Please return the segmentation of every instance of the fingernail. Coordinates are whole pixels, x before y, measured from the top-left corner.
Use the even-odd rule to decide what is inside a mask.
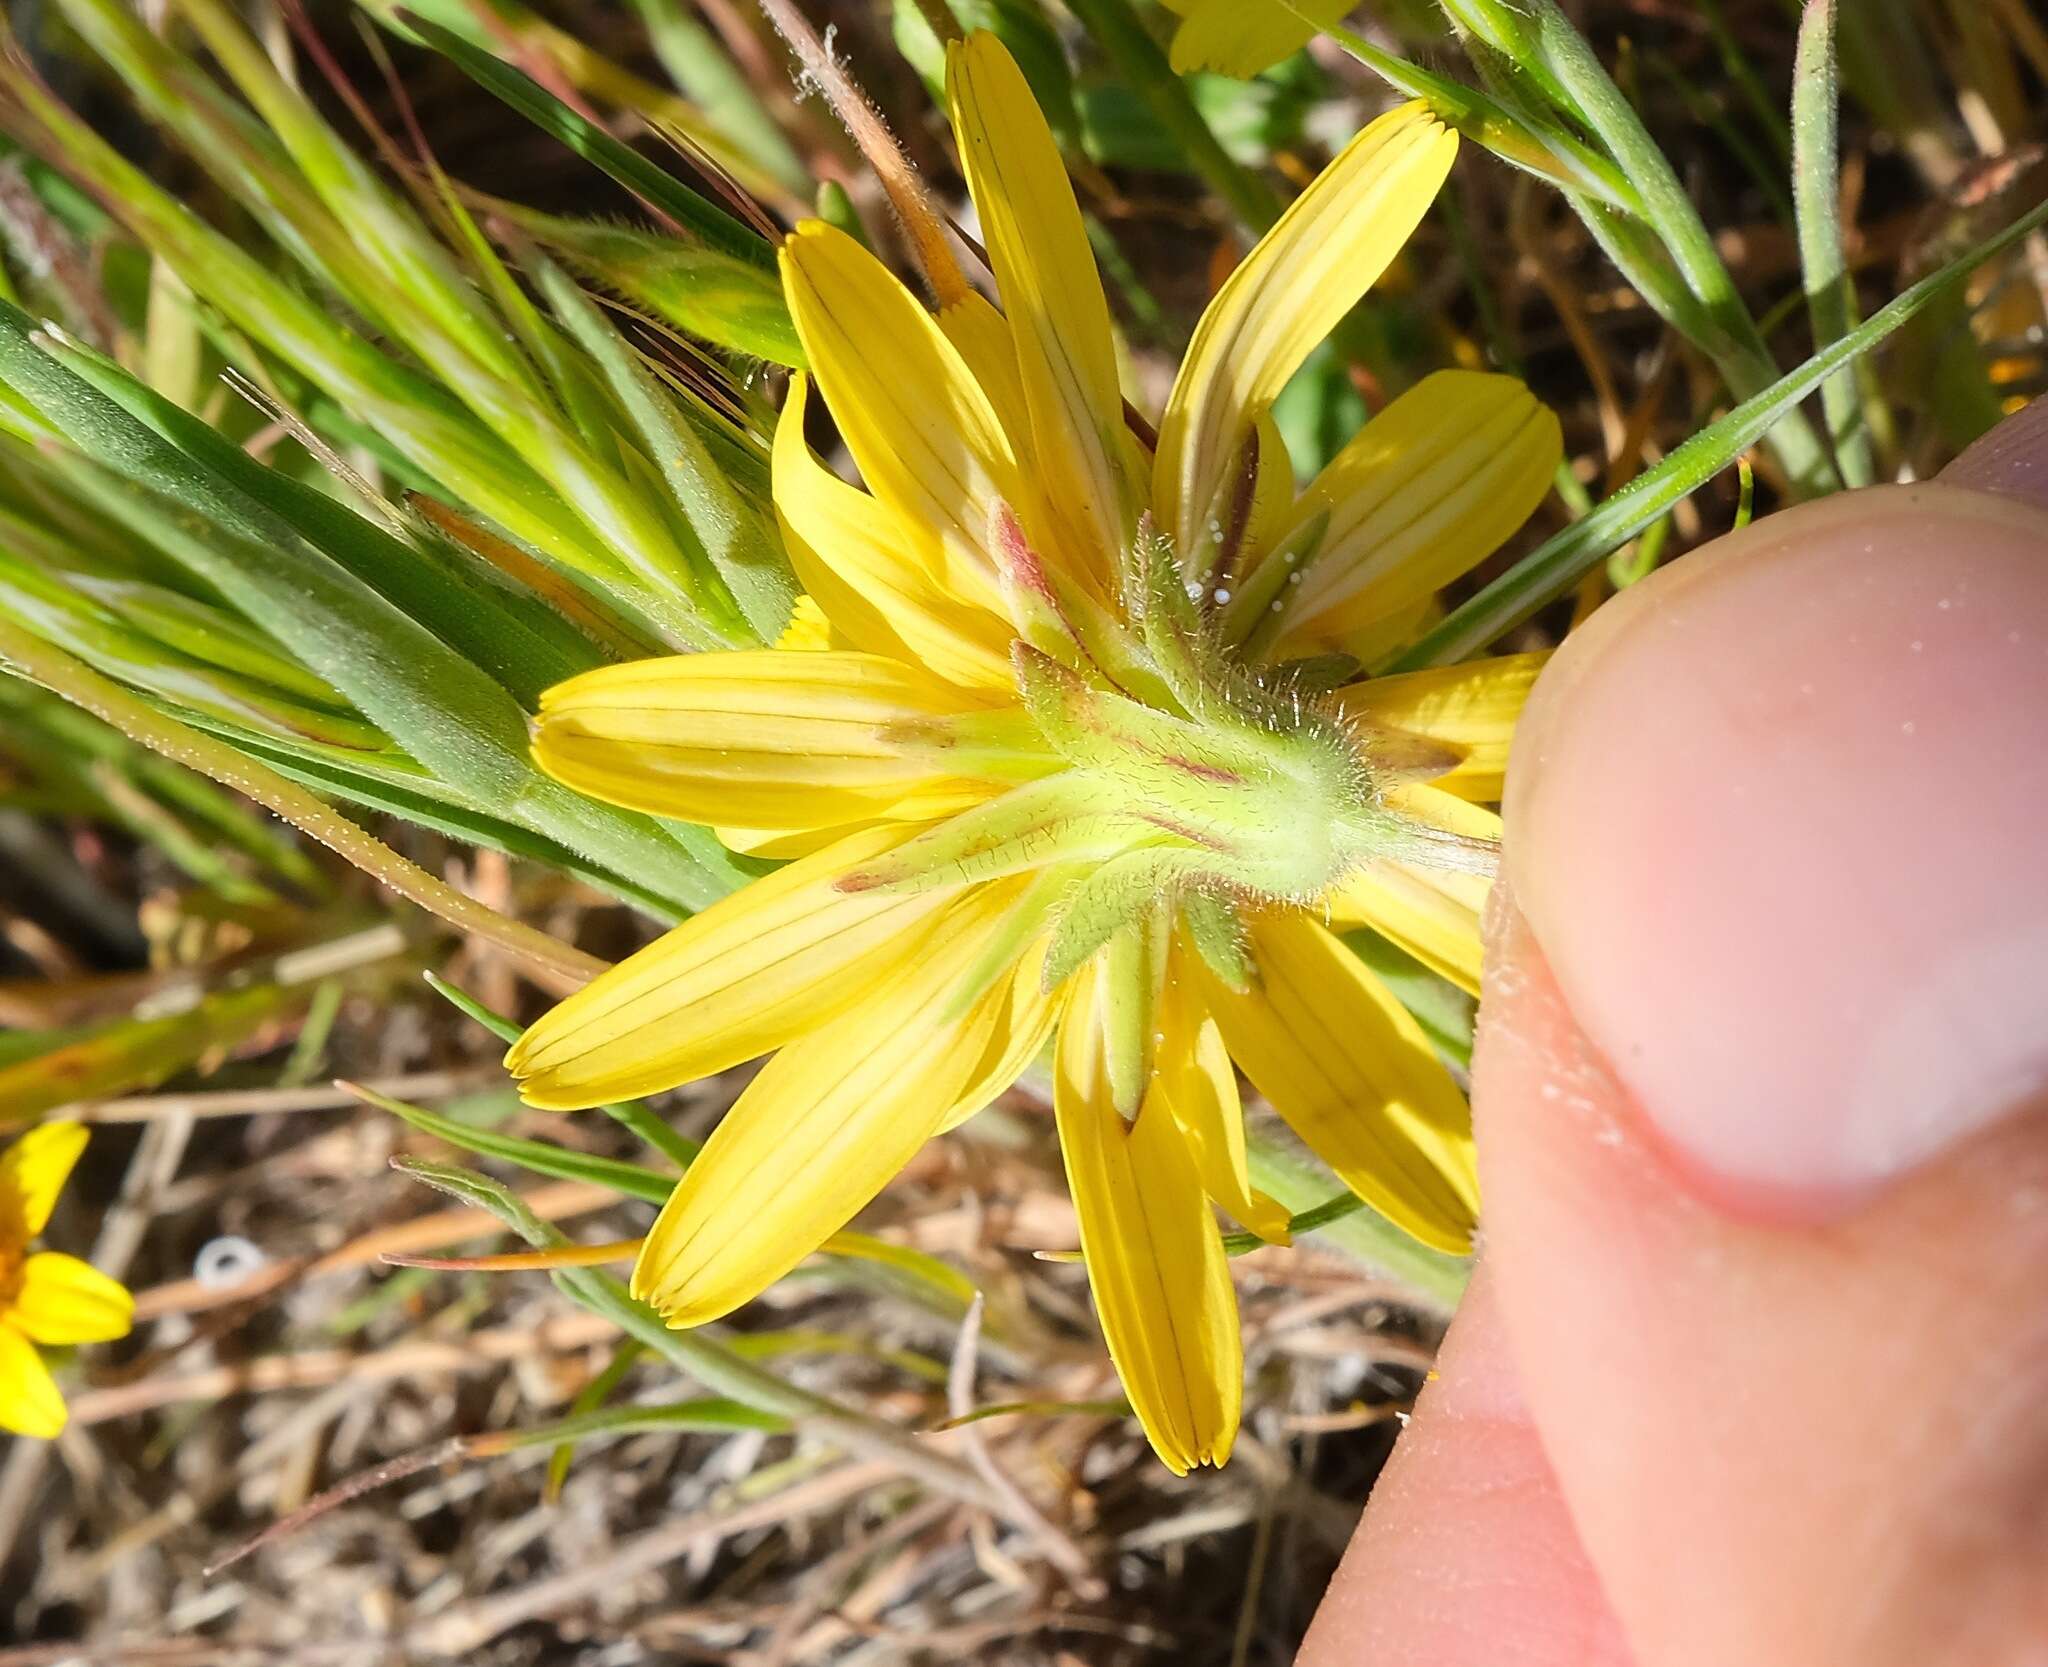
[[[2048,509],[2048,398],[2040,398],[2008,418],[1975,441],[1940,474],[1942,484],[2009,495]]]
[[[1776,514],[1624,592],[1572,637],[1538,685],[1519,733],[1508,782],[1506,866],[1514,892],[1575,1016],[1681,1167],[1729,1198],[1795,1209],[1841,1197],[1914,1167],[2048,1086],[2048,515],[1980,492],[1927,486],[1877,488]]]

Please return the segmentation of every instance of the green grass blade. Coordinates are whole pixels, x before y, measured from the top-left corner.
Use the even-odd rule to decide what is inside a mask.
[[[276,650],[266,637],[226,611],[173,590],[133,579],[72,574],[67,582],[166,648],[200,662],[262,683],[298,700],[340,711],[347,709],[347,699]]]
[[[783,1432],[790,1428],[789,1419],[728,1398],[703,1398],[674,1403],[634,1406],[581,1412],[548,1424],[520,1430],[493,1433],[476,1439],[494,1453],[538,1446],[570,1446],[582,1441],[616,1439],[643,1433],[715,1433],[748,1430]]]
[[[1852,327],[1853,294],[1845,262],[1840,213],[1838,134],[1839,87],[1835,46],[1835,0],[1808,0],[1799,28],[1792,91],[1792,187],[1804,286],[1816,349],[1841,339]],[[1868,486],[1875,477],[1869,434],[1865,428],[1853,369],[1827,377],[1820,389],[1824,420],[1846,486]]]
[[[437,333],[488,375],[539,392],[532,375],[443,245],[430,235],[409,204],[388,189],[360,156],[340,140],[296,87],[285,79],[245,26],[218,0],[178,0],[177,8],[285,148],[307,185],[346,232],[359,258],[385,280],[380,289],[401,304],[414,324],[430,320]]]
[[[0,529],[0,609],[104,673],[192,713],[277,738],[369,752],[388,749],[388,737],[346,710],[346,703],[286,662],[276,668],[314,685],[311,695],[291,682],[263,676],[275,659],[255,632],[199,602],[133,582],[81,573],[68,566],[23,556]]]
[[[1360,1202],[1354,1210],[1343,1203],[1352,1197],[1326,1168],[1288,1135],[1248,1129],[1247,1156],[1252,1183],[1295,1213],[1290,1223],[1298,1231],[1319,1233],[1322,1241],[1342,1250],[1367,1267],[1418,1292],[1446,1312],[1454,1309],[1470,1276],[1471,1261],[1430,1250]]]
[[[606,1104],[601,1109],[675,1164],[678,1171],[687,1169],[701,1148],[698,1143],[670,1127],[659,1115],[637,1100]],[[428,985],[449,1002],[508,1045],[524,1034],[524,1027],[490,1009],[463,990],[430,971],[424,975]]]
[[[632,0],[662,67],[703,113],[704,119],[787,190],[801,198],[813,189],[808,170],[775,118],[729,55],[717,35],[694,17],[693,9],[675,0]]]
[[[776,285],[774,250],[757,232],[563,104],[532,79],[449,30],[402,9],[396,13],[397,24],[449,60],[481,86],[572,151],[586,159],[708,245],[760,269],[765,284]]]
[[[109,724],[49,692],[12,676],[0,676],[0,746],[17,755],[31,749],[36,767],[87,781],[92,792],[105,798],[105,783],[118,779],[192,829],[205,854],[193,877],[212,884],[227,853],[238,853],[310,897],[325,898],[333,893],[326,877],[301,847],[282,836],[272,821],[243,800],[226,793],[197,772],[137,745]],[[119,803],[108,805],[117,818],[125,816]],[[185,866],[183,854],[172,856]]]
[[[1735,398],[1745,401],[1770,387],[1776,372],[1767,348],[1685,186],[1590,46],[1554,0],[1522,0],[1519,25],[1534,59],[1565,95],[1564,112],[1585,122],[1592,136],[1631,183],[1640,202],[1640,220],[1655,233],[1698,304],[1700,318],[1687,333],[1712,358]],[[1840,482],[1811,425],[1795,411],[1773,426],[1770,441],[1789,478],[1809,494],[1831,489]]]
[[[725,476],[693,427],[678,412],[671,396],[599,310],[557,266],[541,258],[538,281],[555,312],[600,369],[613,394],[628,413],[698,547],[698,551],[761,642],[773,642],[786,625],[796,593],[795,581],[769,521],[755,510]]]
[[[1507,631],[1565,593],[1599,561],[1705,483],[1766,434],[1824,380],[1870,350],[1945,294],[1963,277],[2048,221],[2048,204],[2044,202],[2004,229],[1909,287],[1868,320],[1686,442],[1484,588],[1382,669],[1396,671],[1454,662],[1474,655]]]
[[[1568,187],[1623,213],[1640,215],[1641,199],[1624,171],[1558,125],[1540,130],[1505,102],[1380,49],[1360,34],[1338,24],[1321,30],[1351,56],[1406,96],[1425,100],[1445,124],[1513,166],[1554,184]],[[1314,21],[1295,0],[1277,0],[1306,21]]]
[[[398,1117],[414,1127],[475,1155],[497,1159],[537,1174],[598,1185],[632,1199],[657,1205],[665,1204],[679,1176],[625,1161],[574,1152],[551,1144],[504,1135],[459,1122],[354,1083],[348,1090],[364,1101]]]
[[[763,284],[758,266],[717,250],[695,248],[673,237],[631,226],[553,216],[515,204],[492,202],[492,212],[508,220],[602,290],[615,293],[691,335],[745,356],[799,369],[808,365],[779,284]]]
[[[93,36],[147,106],[178,131],[302,265],[427,360],[440,380],[378,351],[236,243],[216,232],[159,189],[25,74],[0,62],[1,120],[51,151],[109,202],[139,240],[171,263],[187,286],[387,440],[398,444],[439,495],[462,501],[507,534],[589,581],[672,643],[701,645],[720,638],[717,622],[702,619],[687,598],[689,575],[623,479],[559,420],[540,393],[483,369],[440,332],[391,303],[390,285],[350,242],[345,227],[307,203],[308,191],[260,175],[267,136],[212,110],[225,138],[206,122],[214,101],[180,100],[157,89],[153,52],[102,16],[97,0],[64,0],[75,22],[104,25]]]
[[[700,1330],[670,1330],[654,1310],[632,1298],[623,1282],[596,1269],[564,1269],[550,1274],[557,1287],[581,1306],[604,1317],[714,1393],[799,1423],[808,1433],[851,1454],[885,1460],[909,1478],[948,1495],[1006,1515],[1010,1509],[1000,1495],[968,1467],[913,1435],[865,1416],[766,1373]],[[470,1206],[490,1211],[536,1248],[558,1248],[568,1241],[508,1190],[482,1176],[455,1167],[401,1159],[396,1168]]]
[[[18,1124],[65,1105],[158,1085],[208,1053],[235,1045],[266,1021],[309,999],[310,989],[267,984],[210,994],[183,1012],[150,1019],[122,1018],[79,1033],[67,1033],[45,1051],[16,1052],[0,1070],[0,1128]]]
[[[347,695],[361,713],[452,786],[614,872],[626,873],[686,907],[700,907],[730,889],[744,874],[708,834],[599,805],[542,776],[528,758],[525,714],[500,684],[295,533],[289,524],[224,481],[200,472],[186,456],[39,347],[34,323],[17,309],[0,307],[0,378],[82,451],[103,465],[110,489],[100,506],[228,596],[310,670]]]
[[[624,1380],[645,1351],[634,1339],[626,1338],[618,1347],[606,1367],[579,1392],[572,1404],[570,1418],[580,1418],[600,1410]],[[546,1497],[551,1502],[558,1497],[574,1458],[576,1440],[559,1438],[550,1453],[547,1471]]]
[[[120,731],[123,735],[248,797],[323,844],[385,886],[462,930],[494,943],[516,957],[581,981],[603,971],[604,963],[525,924],[496,913],[402,857],[335,812],[324,801],[240,750],[170,717],[0,613],[0,660]]]
[[[681,1174],[569,1151],[553,1145],[475,1128],[356,1085],[350,1092],[459,1148],[557,1178],[590,1181],[646,1202],[664,1204]],[[841,1230],[820,1247],[824,1255],[870,1264],[914,1287],[927,1306],[935,1296],[948,1314],[958,1315],[977,1294],[974,1285],[957,1270],[929,1254],[851,1230]],[[602,1109],[686,1168],[696,1155],[697,1146],[662,1123],[654,1112],[635,1101]],[[428,975],[433,988],[505,1039],[515,1039],[521,1030],[445,982]]]
[[[45,349],[192,460],[274,514],[405,614],[488,672],[530,710],[543,689],[604,662],[595,645],[544,605],[458,566],[426,543],[407,544],[327,494],[266,467],[218,432],[103,358],[64,343]]]
[[[846,1228],[831,1237],[822,1248],[827,1255],[870,1265],[899,1282],[914,1287],[924,1306],[933,1307],[935,1298],[938,1311],[957,1319],[980,1293],[972,1281],[955,1268],[932,1254]]]
[[[572,877],[636,907],[666,924],[689,913],[689,905],[599,866],[565,846],[469,803],[423,770],[402,771],[387,762],[345,757],[335,752],[258,737],[192,717],[187,722],[232,744],[243,755],[326,798],[402,819],[461,842],[528,860]]]

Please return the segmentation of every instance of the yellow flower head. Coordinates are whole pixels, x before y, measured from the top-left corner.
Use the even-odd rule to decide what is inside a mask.
[[[77,1258],[51,1251],[31,1252],[29,1246],[47,1223],[59,1193],[89,1138],[83,1125],[65,1122],[38,1125],[0,1155],[0,1429],[47,1439],[59,1433],[67,1419],[65,1404],[35,1345],[60,1345],[113,1340],[127,1334],[132,1321],[133,1299],[124,1287]]]
[[[775,438],[773,493],[799,577],[824,617],[778,650],[703,654],[603,669],[549,692],[537,731],[539,761],[559,779],[619,805],[720,825],[729,844],[795,860],[676,929],[554,1009],[509,1054],[529,1104],[563,1110],[658,1091],[772,1052],[667,1203],[640,1256],[632,1288],[679,1326],[714,1319],[756,1295],[847,1223],[927,1139],[984,1107],[1057,1035],[1055,1110],[1092,1286],[1111,1352],[1154,1447],[1176,1471],[1228,1455],[1242,1395],[1237,1316],[1212,1202],[1264,1237],[1284,1239],[1286,1213],[1249,1185],[1236,1066],[1359,1195],[1427,1243],[1462,1250],[1477,1209],[1466,1105],[1417,1024],[1329,929],[1368,922],[1458,983],[1476,989],[1482,874],[1507,738],[1535,657],[1332,688],[1412,627],[1438,587],[1489,553],[1539,502],[1560,453],[1556,421],[1516,381],[1460,371],[1430,377],[1384,410],[1299,494],[1269,407],[1293,371],[1393,258],[1444,180],[1456,139],[1416,105],[1365,129],[1234,272],[1200,322],[1153,442],[1123,404],[1107,304],[1054,142],[1017,68],[993,37],[977,34],[948,55],[952,116],[1003,308],[971,294],[934,315],[853,238],[811,222],[784,245],[783,282],[817,385],[866,482],[861,491],[827,471],[803,438],[810,388],[797,377]]]

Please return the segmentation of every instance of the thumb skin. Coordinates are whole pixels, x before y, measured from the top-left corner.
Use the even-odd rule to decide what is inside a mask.
[[[1881,488],[1778,514],[1624,593],[1559,652],[1518,732],[1475,1090],[1493,1296],[1529,1413],[1590,1563],[1642,1667],[2042,1663],[2048,1654],[2048,941],[2048,513],[2008,496],[1934,485]]]
[[[1560,652],[1525,715],[1509,780],[1506,877],[1495,889],[1474,1087],[1488,1236],[1478,1276],[1301,1654],[1302,1667],[1812,1667],[1941,1661],[1988,1667],[2048,1665],[2048,1014],[2048,735],[2048,400],[1980,441],[1933,488],[1885,489],[1784,513],[1673,565],[1607,606]]]

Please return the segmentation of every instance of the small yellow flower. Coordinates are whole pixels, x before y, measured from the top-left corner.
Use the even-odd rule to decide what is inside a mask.
[[[88,1141],[87,1129],[75,1122],[41,1124],[0,1154],[0,1429],[42,1438],[54,1437],[68,1417],[62,1397],[35,1346],[107,1341],[126,1335],[133,1320],[133,1298],[120,1284],[75,1257],[49,1251],[30,1253],[29,1246],[47,1223],[59,1193]]]
[[[1330,929],[1369,923],[1468,990],[1478,987],[1478,922],[1505,750],[1536,656],[1343,686],[1341,673],[1411,633],[1439,587],[1491,552],[1541,501],[1561,451],[1556,421],[1513,379],[1460,371],[1431,376],[1388,406],[1300,494],[1269,408],[1295,369],[1395,256],[1445,178],[1456,138],[1414,105],[1361,132],[1235,271],[1200,321],[1153,445],[1126,416],[1103,289],[1053,140],[1017,68],[993,37],[977,35],[948,54],[952,118],[1004,307],[971,294],[934,315],[854,239],[809,222],[783,248],[784,286],[818,386],[867,484],[863,491],[830,474],[804,441],[808,381],[796,377],[775,438],[773,491],[797,573],[826,621],[770,651],[703,654],[606,668],[549,691],[536,756],[558,779],[619,805],[716,825],[735,847],[795,860],[674,930],[547,1014],[507,1056],[529,1104],[566,1110],[663,1090],[772,1052],[670,1199],[642,1249],[632,1288],[679,1327],[722,1316],[786,1273],[864,1207],[925,1141],[991,1102],[1057,1033],[1055,1115],[1109,1351],[1157,1452],[1176,1471],[1227,1457],[1242,1400],[1237,1313],[1212,1202],[1265,1238],[1284,1240],[1287,1213],[1249,1184],[1236,1066],[1358,1194],[1428,1244],[1465,1249],[1478,1205],[1466,1104],[1421,1028]]]

